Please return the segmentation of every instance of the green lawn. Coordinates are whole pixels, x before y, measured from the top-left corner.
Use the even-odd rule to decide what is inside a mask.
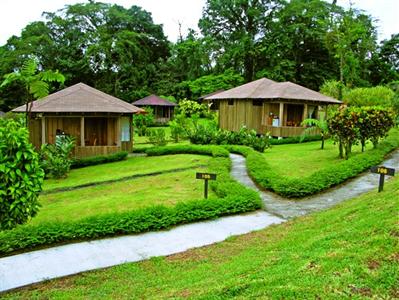
[[[398,245],[399,229],[398,219],[399,199],[399,177],[387,183],[384,193],[372,192],[341,204],[329,210],[303,217],[253,233],[228,239],[224,242],[210,246],[192,250],[174,256],[157,258],[138,263],[131,263],[56,280],[4,294],[5,299],[142,299],[190,298],[195,299],[229,299],[235,297],[241,299],[359,299],[367,298],[388,299],[399,298],[399,249]]]
[[[97,182],[125,177],[137,174],[143,174],[166,170],[188,167],[196,167],[202,165],[206,165],[210,158],[206,156],[184,154],[182,155],[172,155],[153,157],[131,157],[126,160],[122,161],[77,169],[73,170],[68,174],[68,178],[57,180],[53,179],[45,180],[44,186],[44,190],[48,190],[56,188],[70,187],[88,183]]]
[[[325,141],[325,149],[321,150],[320,148],[321,142],[319,141],[295,144],[276,145],[265,151],[264,156],[271,167],[273,167],[276,172],[281,175],[291,177],[301,177],[309,175],[320,169],[332,166],[343,161],[343,160],[338,157],[338,146],[333,144],[332,140]],[[361,154],[361,146],[354,146],[352,156]],[[366,147],[366,151],[373,148],[370,142]]]
[[[30,223],[32,225],[44,222],[70,221],[92,216],[97,216],[102,214],[127,211],[155,205],[159,205],[172,206],[181,201],[185,201],[191,199],[200,199],[203,195],[203,182],[195,179],[195,172],[200,171],[206,171],[206,168],[193,168],[192,170],[182,171],[178,172],[140,178],[109,184],[102,184],[95,186],[66,192],[44,195],[40,195],[39,200],[42,206],[39,213]],[[211,197],[214,194],[210,192]]]

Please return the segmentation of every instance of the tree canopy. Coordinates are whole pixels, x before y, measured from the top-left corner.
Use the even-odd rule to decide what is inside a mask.
[[[91,1],[83,4],[69,5],[55,12],[44,12],[45,20],[31,23],[24,28],[20,36],[12,36],[0,49],[0,76],[2,81],[5,75],[22,68],[23,63],[33,58],[39,63],[40,71],[57,70],[64,75],[66,86],[82,82],[127,101],[132,102],[152,93],[173,96],[178,100],[186,98],[195,99],[201,95],[263,77],[279,81],[291,81],[318,91],[325,81],[335,80],[340,82],[339,89],[383,85],[399,79],[399,34],[392,35],[390,39],[377,43],[376,23],[372,17],[354,8],[345,9],[337,5],[335,1],[311,0],[207,0],[199,24],[199,32],[192,30],[185,36],[181,35],[175,43],[168,41],[161,25],[154,23],[151,14],[138,6],[127,8],[117,5]],[[15,82],[0,89],[0,110],[6,111],[24,103],[24,89],[20,83]]]

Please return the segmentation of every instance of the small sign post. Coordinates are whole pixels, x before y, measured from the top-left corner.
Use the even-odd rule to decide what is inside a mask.
[[[208,197],[208,180],[216,180],[216,174],[208,173],[201,173],[197,172],[196,175],[196,179],[200,179],[204,180],[204,196],[206,200]]]
[[[395,174],[395,169],[393,168],[389,168],[382,166],[375,166],[370,169],[370,171],[373,173],[380,174],[379,185],[379,187],[378,192],[379,192],[383,191],[385,175],[392,176],[396,175]]]

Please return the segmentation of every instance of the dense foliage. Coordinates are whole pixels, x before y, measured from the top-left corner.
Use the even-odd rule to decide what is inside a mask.
[[[144,109],[146,113],[144,114],[138,114],[133,117],[133,124],[139,136],[143,136],[147,135],[148,131],[148,127],[153,125],[154,123],[154,116],[153,109],[149,107],[145,107]]]
[[[149,131],[148,136],[149,143],[153,144],[155,146],[165,146],[167,143],[166,137],[166,133],[164,129],[162,128],[156,128],[158,129],[153,129]]]
[[[380,139],[386,137],[389,131],[395,124],[394,115],[392,110],[379,107],[342,107],[331,116],[328,123],[329,132],[338,144],[340,157],[344,157],[348,159],[353,145],[360,141],[363,151],[367,140],[370,140],[373,144],[376,147]]]
[[[38,195],[42,188],[44,173],[40,166],[38,156],[29,140],[28,132],[24,126],[12,120],[4,120],[0,118],[0,230],[10,229],[18,225],[26,222],[37,213],[39,208]]]
[[[377,44],[376,24],[372,17],[353,8],[345,9],[337,5],[335,1],[311,0],[265,0],[255,1],[207,0],[199,23],[200,33],[192,30],[185,36],[181,35],[176,43],[170,43],[164,35],[162,26],[154,23],[150,13],[137,6],[126,8],[116,5],[97,2],[69,5],[58,11],[44,14],[45,20],[31,23],[24,28],[20,36],[13,36],[0,49],[0,76],[22,69],[26,58],[34,57],[43,71],[56,70],[65,75],[65,85],[69,86],[81,81],[105,92],[131,102],[152,93],[175,97],[178,101],[185,98],[196,100],[199,96],[221,89],[227,89],[263,76],[280,81],[289,80],[316,90],[327,80],[338,80],[340,84],[336,97],[340,98],[345,87],[367,87],[399,80],[397,34]],[[24,103],[26,91],[22,82],[15,81],[0,90],[0,110],[6,111]]]
[[[41,165],[45,172],[46,177],[50,177],[58,179],[65,178],[70,170],[71,166],[73,162],[72,157],[72,152],[75,146],[75,138],[68,136],[57,136],[55,144],[46,144],[42,145],[40,154],[41,158]]]
[[[84,219],[77,221],[44,224],[21,227],[7,232],[0,232],[0,255],[20,250],[29,249],[39,246],[78,240],[83,240],[125,234],[131,234],[164,229],[180,224],[215,218],[226,215],[247,212],[261,208],[261,200],[256,192],[245,187],[233,180],[229,174],[230,161],[226,156],[214,155],[209,166],[210,171],[217,174],[218,180],[212,182],[211,186],[218,198],[188,200],[177,204],[173,207],[156,206],[123,213],[108,214]],[[162,149],[168,149],[168,154],[176,153],[192,153],[213,154],[217,152],[229,154],[226,150],[219,147],[214,147],[214,151],[209,151],[208,147],[194,146],[190,152],[190,148],[168,147],[154,148],[151,155],[160,155],[167,154]]]

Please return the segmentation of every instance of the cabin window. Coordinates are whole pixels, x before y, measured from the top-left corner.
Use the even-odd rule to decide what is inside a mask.
[[[228,105],[233,106],[234,104],[234,100],[228,100]]]
[[[262,100],[253,100],[253,106],[262,106],[263,104]]]
[[[121,141],[124,142],[129,142],[130,140],[130,128],[129,124],[130,122],[130,118],[128,117],[122,117],[121,120]]]
[[[318,108],[317,106],[309,105],[308,106],[308,118],[315,119],[317,119],[317,112]]]

